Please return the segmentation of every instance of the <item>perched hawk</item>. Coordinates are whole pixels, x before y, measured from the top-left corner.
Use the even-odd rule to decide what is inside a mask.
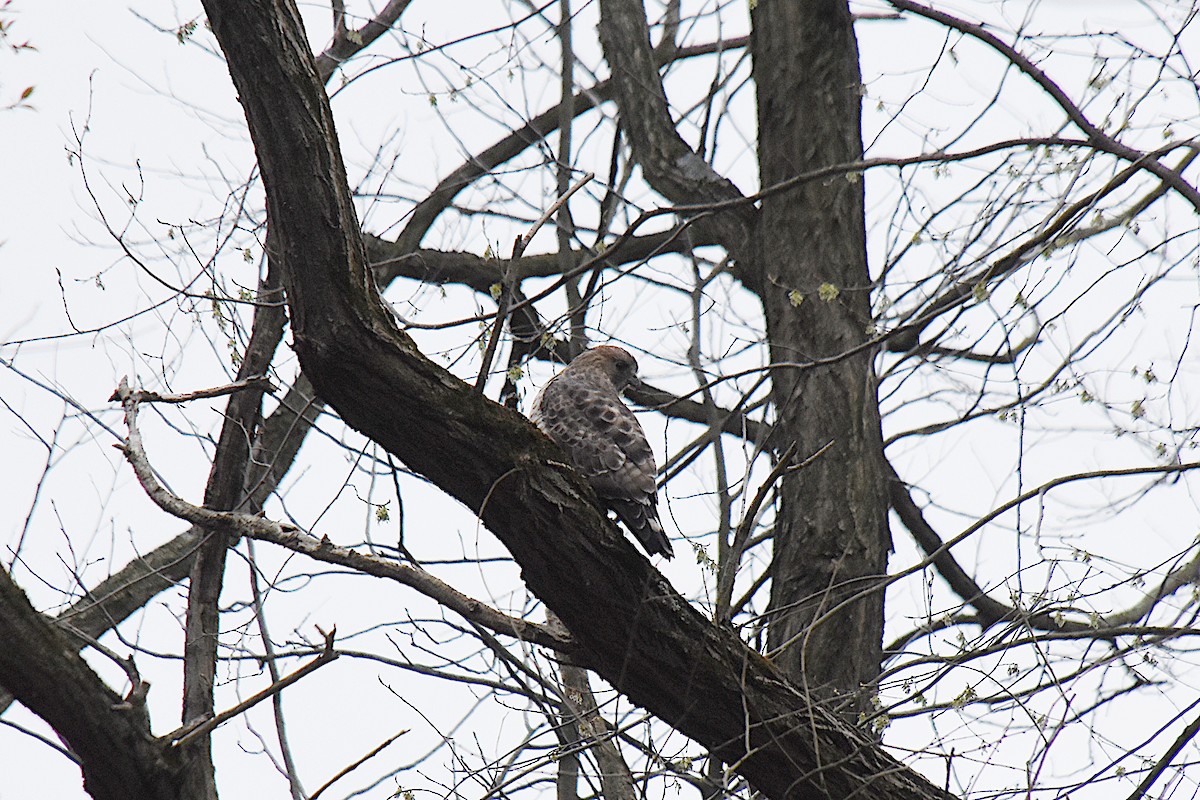
[[[660,554],[670,560],[674,554],[658,517],[654,457],[643,430],[632,412],[620,399],[622,389],[637,380],[637,362],[625,349],[613,346],[598,346],[579,355],[561,372],[549,381],[532,403],[531,420],[566,452],[575,467],[589,482],[602,502],[616,514],[650,555]]]

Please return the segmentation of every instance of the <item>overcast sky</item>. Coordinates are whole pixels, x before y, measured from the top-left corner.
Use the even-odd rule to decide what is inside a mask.
[[[199,17],[199,5],[13,2],[11,41],[31,41],[36,51],[0,54],[0,104],[34,86],[27,107],[0,112],[1,175],[7,191],[0,193],[0,453],[0,534],[6,565],[20,549],[15,575],[39,606],[52,611],[79,576],[90,584],[183,529],[151,506],[113,448],[125,428],[106,398],[124,374],[142,385],[184,391],[223,382],[234,368],[202,300],[186,308],[168,300],[214,252],[212,229],[197,238],[194,260],[179,257],[186,228],[221,217],[253,172],[252,153],[229,77],[204,32],[182,44],[169,31]],[[552,105],[558,89],[538,60],[554,49],[487,40],[455,54],[488,84],[460,103],[450,90],[465,85],[462,71],[388,72],[336,94],[334,108],[352,182],[367,192],[383,186],[401,196],[363,201],[359,210],[368,231],[394,234],[400,207],[509,126]],[[1080,469],[1154,463],[1154,436],[1115,437],[1089,416],[1097,434],[1083,444],[1074,435],[1079,403],[1051,411],[1036,434],[1047,446],[1014,477],[1023,444],[1011,426],[905,449],[906,479],[936,484],[950,532],[1038,481]],[[946,43],[939,32],[915,22],[871,22],[860,25],[867,98],[865,132],[873,155],[911,155],[939,138],[947,108],[978,109],[994,90],[1000,62],[977,52],[944,63],[937,90],[913,103],[896,123],[885,100],[922,81],[920,66]],[[289,705],[357,729],[353,740],[298,725],[297,742],[314,786],[381,739],[409,727],[395,759],[410,762],[440,741],[434,727],[369,674],[333,665],[288,692]],[[1111,335],[1113,357],[1105,384],[1128,410],[1143,399],[1129,371],[1152,369],[1172,377],[1173,389],[1146,400],[1181,429],[1196,424],[1200,385],[1189,332],[1197,295],[1195,273],[1179,275],[1143,305],[1139,325]],[[289,478],[287,502],[273,508],[346,542],[386,535],[355,491],[336,492],[356,467],[341,448],[316,443],[305,470]],[[1197,505],[1185,478],[1161,502],[1137,510],[1135,538],[1127,518],[1088,518],[1088,546],[1141,565],[1171,558],[1196,534]],[[332,578],[301,607],[280,610],[277,631],[339,624],[346,634],[374,635],[371,626],[432,609],[391,588]],[[203,437],[219,423],[219,400],[182,414],[146,415],[148,447],[171,487],[195,501],[202,495],[210,450]],[[80,796],[78,777],[52,748],[0,727],[0,799]],[[408,526],[432,555],[470,541],[485,556],[501,552],[468,513],[415,480],[407,484]],[[647,297],[616,295],[603,312],[608,332],[663,351],[662,360],[645,362],[651,378],[684,381],[670,350],[677,309]],[[269,716],[259,715],[256,730],[236,723],[217,740],[219,777],[226,797],[284,793],[278,775],[255,751],[258,732],[270,739]],[[1054,133],[1057,112],[1029,87],[1005,93],[983,125],[955,142],[958,150],[1006,136]],[[510,21],[503,4],[471,0],[455,9],[417,1],[405,19],[405,28],[436,45]],[[1043,3],[1036,22],[1050,31],[1087,13],[1090,25],[1156,43],[1163,33],[1147,23],[1142,3]],[[738,96],[718,165],[746,191],[754,190],[752,97]],[[1164,90],[1146,98],[1138,124],[1143,142],[1196,134],[1196,109],[1179,113],[1181,93]],[[490,242],[507,248],[512,235],[502,222],[467,220],[435,227],[426,244],[483,251]],[[457,586],[497,604],[526,602],[515,568],[450,572]],[[673,491],[668,513],[677,534],[701,529],[711,504],[704,476],[687,477]],[[477,298],[404,285],[388,296],[400,312],[475,314]],[[147,659],[157,734],[177,725],[178,669],[171,659]],[[215,256],[231,291],[256,284],[261,255],[249,233],[224,231],[250,250],[228,247]],[[123,634],[169,649],[181,594],[169,593]],[[472,696],[440,692],[440,682],[413,677],[404,693],[440,707],[450,721],[471,711]],[[1082,44],[1052,62],[1064,87],[1075,93],[1094,76],[1095,61]],[[704,601],[703,574],[680,539],[675,563],[660,566],[680,591]],[[459,333],[417,332],[418,343],[450,364],[469,347]],[[642,414],[659,456],[686,440],[687,431]],[[869,176],[868,201],[873,220],[887,220],[898,188]],[[965,547],[970,566],[992,559],[1000,575],[1018,556],[974,542]],[[1122,501],[1128,487],[1079,488],[1079,505]],[[929,420],[937,411],[898,409],[887,423],[891,434]],[[1141,244],[1130,236],[1062,280],[1095,281],[1085,269]],[[973,178],[968,166],[943,183],[922,187],[931,204]],[[328,9],[305,7],[315,48],[329,32]],[[136,265],[116,246],[114,231],[158,258]],[[519,736],[519,715],[495,714],[496,741]],[[1091,297],[1135,290],[1137,273],[1122,273]],[[1164,227],[1176,227],[1191,211],[1168,203],[1154,213]],[[916,560],[914,546],[897,530],[893,569]],[[926,610],[918,582],[899,588],[914,616]],[[552,189],[536,174],[526,182],[531,209]],[[1157,716],[1129,720],[1129,737],[1157,728]],[[230,703],[263,683],[224,686],[221,699]],[[893,246],[877,228],[870,246],[876,263]],[[705,92],[684,72],[671,78],[680,94]],[[585,65],[598,63],[591,35],[578,37]],[[15,707],[3,719],[49,732]],[[741,14],[728,13],[727,36],[745,31]],[[1172,254],[1196,247],[1195,235],[1171,242]],[[1067,506],[1051,518],[1068,528],[1078,523]],[[1000,10],[1016,25],[1023,3],[1005,3]],[[1192,30],[1180,45],[1200,58],[1200,44]],[[245,563],[234,561],[230,581],[245,581]],[[408,773],[400,784],[430,786],[434,782]],[[1059,345],[1087,332],[1063,326]],[[549,231],[535,242],[538,253],[554,247]],[[263,554],[275,569],[291,567],[279,554]],[[545,43],[544,28],[532,23],[525,35]],[[1178,698],[1161,697],[1146,708],[1171,708]],[[396,782],[380,785],[368,796],[387,797]],[[90,659],[119,685],[113,665]],[[1186,674],[1178,685],[1195,690],[1195,675]],[[888,625],[901,629],[909,623],[900,612]],[[549,373],[539,367],[527,391]],[[394,172],[378,165],[397,154]],[[248,203],[261,205],[256,185]]]

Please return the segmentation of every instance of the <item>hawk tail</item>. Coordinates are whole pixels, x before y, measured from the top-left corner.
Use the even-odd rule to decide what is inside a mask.
[[[630,531],[649,555],[661,555],[669,560],[673,558],[673,548],[661,525],[656,507],[648,502],[607,497],[606,502]]]

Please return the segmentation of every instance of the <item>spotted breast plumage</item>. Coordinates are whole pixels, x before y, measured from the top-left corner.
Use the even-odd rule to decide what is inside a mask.
[[[674,552],[658,517],[654,457],[643,430],[633,413],[620,398],[620,392],[628,385],[637,381],[637,362],[625,349],[614,346],[598,346],[582,353],[548,383],[535,398],[530,415],[535,424],[564,450],[577,470],[588,480],[601,501],[617,515],[649,554],[672,558]]]

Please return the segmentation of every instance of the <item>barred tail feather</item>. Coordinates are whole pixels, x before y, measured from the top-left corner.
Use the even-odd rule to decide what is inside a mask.
[[[661,525],[656,507],[649,502],[643,502],[613,498],[606,498],[606,503],[617,515],[638,541],[646,552],[651,555],[660,555],[669,560],[673,558],[673,548]]]

